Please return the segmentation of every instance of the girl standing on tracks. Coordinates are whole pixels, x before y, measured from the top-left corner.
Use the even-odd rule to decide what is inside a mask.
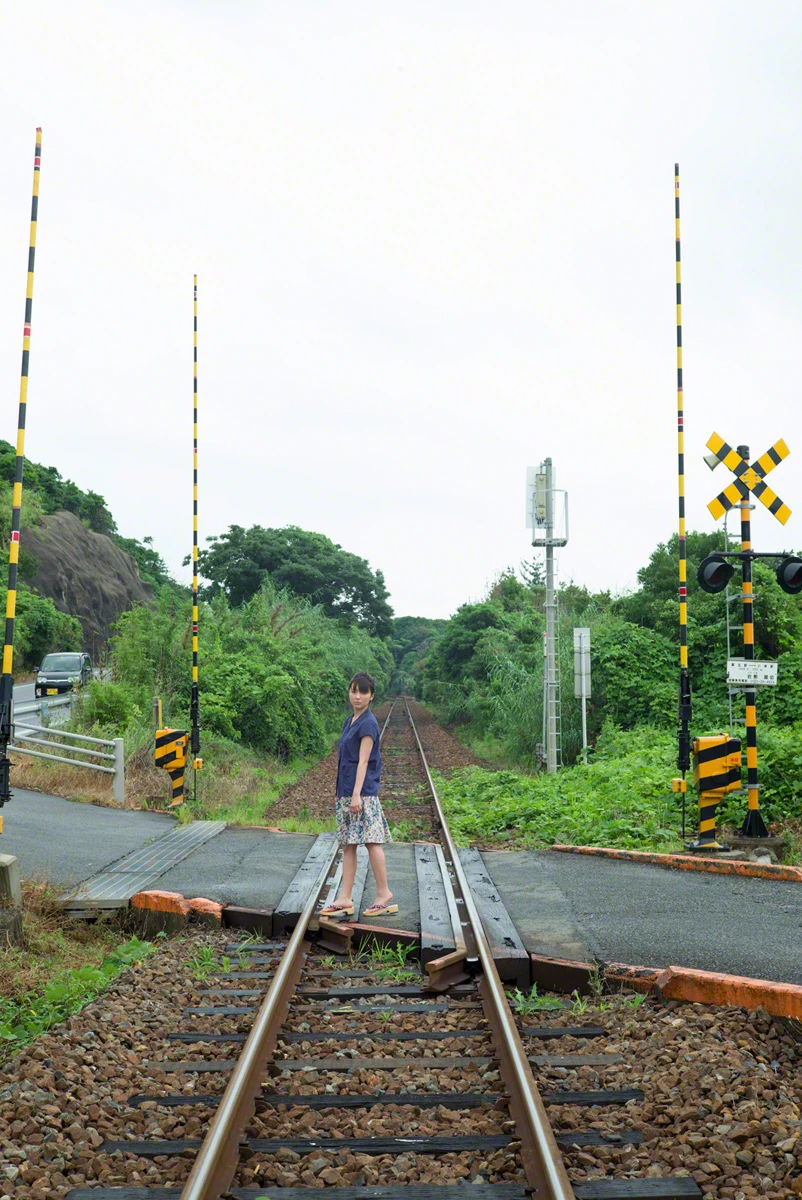
[[[354,905],[352,896],[357,864],[357,845],[366,845],[376,885],[375,902],[361,914],[367,918],[398,913],[398,904],[391,904],[392,894],[388,887],[383,844],[392,840],[378,795],[381,773],[380,737],[378,722],[369,706],[375,695],[375,681],[368,673],[356,673],[349,684],[349,701],[354,712],[346,718],[338,743],[338,762],[336,792],[336,816],[338,840],[343,850],[342,880],[338,900],[321,911],[321,915],[354,915]]]

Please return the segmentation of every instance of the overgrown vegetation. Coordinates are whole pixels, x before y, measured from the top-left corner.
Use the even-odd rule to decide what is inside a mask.
[[[192,802],[192,816],[211,816],[240,824],[263,824],[270,803],[328,748],[341,723],[348,681],[356,669],[374,674],[379,692],[386,691],[394,665],[388,644],[358,626],[330,618],[308,600],[276,589],[269,579],[255,596],[234,609],[222,595],[200,607],[200,697],[204,767],[199,779],[199,798]],[[136,608],[121,615],[111,650],[112,682],[90,684],[77,698],[71,720],[72,728],[99,737],[125,737],[127,794],[145,803],[161,806],[167,795],[169,778],[153,764],[153,697],[161,697],[166,725],[188,729],[191,668],[191,599],[165,588],[151,608]],[[19,786],[37,786],[63,794],[57,764],[26,763],[17,778]],[[72,767],[65,786],[96,800],[109,791],[109,785],[86,772],[78,783]],[[190,769],[187,782],[191,794],[195,783]]]
[[[99,993],[118,972],[151,951],[151,945],[134,938],[119,946],[119,931],[102,922],[67,921],[56,903],[56,892],[46,884],[26,880],[23,884],[24,921],[22,942],[5,947],[0,958],[0,1060],[7,1059],[45,1030],[59,1023],[81,1008]]]
[[[681,800],[670,791],[670,780],[676,769],[676,742],[672,732],[641,726],[625,732],[609,722],[601,732],[587,768],[582,762],[553,774],[534,774],[469,767],[437,779],[438,792],[444,804],[454,836],[460,844],[502,845],[513,842],[518,847],[543,847],[556,843],[590,844],[659,851],[675,850],[681,833]],[[764,729],[761,746],[761,807],[780,825],[788,824],[786,861],[794,861],[799,851],[792,827],[802,807],[802,782],[798,778],[802,724],[784,729]],[[737,828],[743,819],[744,796],[730,795],[719,809],[719,825]],[[690,833],[697,817],[693,794],[689,793],[686,830]]]

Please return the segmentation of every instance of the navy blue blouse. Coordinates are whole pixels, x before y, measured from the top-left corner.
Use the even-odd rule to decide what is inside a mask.
[[[380,733],[378,723],[373,713],[368,709],[353,722],[351,714],[346,718],[338,743],[338,766],[336,792],[337,797],[353,795],[359,759],[361,738],[367,736],[374,739],[361,792],[362,796],[377,796],[379,790],[381,775]]]

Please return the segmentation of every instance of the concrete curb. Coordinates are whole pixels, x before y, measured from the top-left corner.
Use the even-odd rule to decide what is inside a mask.
[[[591,964],[531,954],[533,982],[560,992],[588,991],[592,973],[597,970],[606,982],[639,992],[654,994],[662,999],[724,1007],[735,1006],[754,1011],[762,1006],[771,1016],[802,1019],[802,986],[798,985],[680,967],[653,968],[616,963]]]
[[[676,854],[561,844],[552,844],[548,849],[557,852],[591,855],[654,865],[665,868],[699,871],[713,873],[802,883],[802,867],[779,864],[762,864],[691,855]]]

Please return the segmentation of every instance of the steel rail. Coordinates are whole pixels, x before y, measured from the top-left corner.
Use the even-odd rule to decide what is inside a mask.
[[[521,1152],[528,1188],[543,1200],[575,1200],[575,1196],[541,1098],[532,1075],[531,1068],[495,965],[490,947],[431,775],[409,705],[405,700],[410,725],[414,734],[432,793],[446,855],[456,875],[484,974],[480,986],[483,1007],[500,1065],[500,1073],[510,1098],[510,1111],[521,1139]]]
[[[319,886],[312,889],[247,1039],[188,1178],[181,1191],[180,1200],[220,1200],[220,1196],[229,1189],[240,1161],[240,1140],[255,1111],[255,1102],[263,1082],[262,1078],[268,1057],[273,1052],[308,952],[307,928],[340,847],[334,845],[325,869],[321,868]]]
[[[380,732],[380,742],[383,737],[392,715],[398,698],[396,696],[393,700],[389,711]]]
[[[281,1026],[287,1015],[291,998],[300,976],[309,946],[305,939],[319,899],[340,847],[335,846],[320,877],[320,886],[313,890],[300,916],[267,994],[253,1025],[182,1192],[180,1200],[219,1200],[220,1194],[230,1187],[239,1162],[240,1138],[255,1112],[255,1102],[262,1085],[262,1076],[268,1057],[275,1048]],[[384,734],[396,704],[394,699],[379,736]]]

